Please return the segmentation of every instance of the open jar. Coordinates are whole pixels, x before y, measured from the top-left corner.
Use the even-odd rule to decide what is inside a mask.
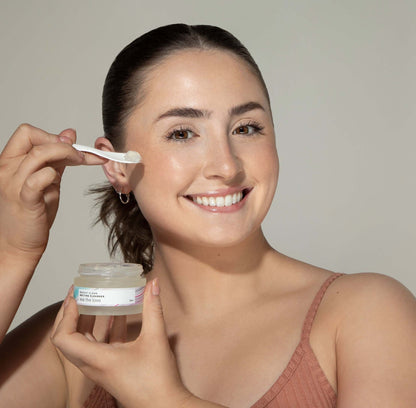
[[[141,276],[143,269],[140,264],[126,263],[89,263],[79,265],[79,276],[75,277],[74,282],[74,297],[77,303],[79,313],[87,315],[124,315],[141,313],[146,279]]]

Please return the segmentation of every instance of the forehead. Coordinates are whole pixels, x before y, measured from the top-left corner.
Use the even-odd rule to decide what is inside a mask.
[[[246,62],[239,57],[229,52],[218,50],[201,50],[186,50],[175,52],[162,60],[147,72],[143,89],[144,93],[139,109],[155,111],[155,115],[161,110],[174,106],[187,106],[212,110],[221,109],[227,109],[231,106],[253,100],[259,102],[264,106],[268,105],[264,90],[260,81]]]

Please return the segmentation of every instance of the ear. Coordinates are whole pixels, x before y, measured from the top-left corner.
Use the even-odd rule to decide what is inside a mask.
[[[116,191],[124,194],[128,194],[131,190],[127,177],[125,164],[109,160],[109,161],[102,165],[105,174],[110,183],[112,184]],[[115,151],[113,146],[111,142],[105,137],[98,137],[95,142],[95,147],[98,149],[108,151]]]

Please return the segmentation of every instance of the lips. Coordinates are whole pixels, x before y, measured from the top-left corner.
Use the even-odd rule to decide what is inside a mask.
[[[234,192],[230,191],[222,194],[220,193],[211,194],[207,194],[187,195],[186,198],[201,206],[208,207],[217,208],[230,207],[239,203],[240,203],[251,190],[252,189],[246,188]]]

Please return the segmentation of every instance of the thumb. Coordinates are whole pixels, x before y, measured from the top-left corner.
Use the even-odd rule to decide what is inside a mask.
[[[144,295],[143,306],[143,311],[142,334],[148,336],[154,337],[155,339],[162,336],[167,337],[162,306],[160,299],[160,290],[158,278],[156,278],[147,283]]]
[[[61,141],[71,144],[75,143],[76,139],[76,132],[74,129],[68,128],[70,129],[66,129],[60,132],[58,136],[61,138]]]

